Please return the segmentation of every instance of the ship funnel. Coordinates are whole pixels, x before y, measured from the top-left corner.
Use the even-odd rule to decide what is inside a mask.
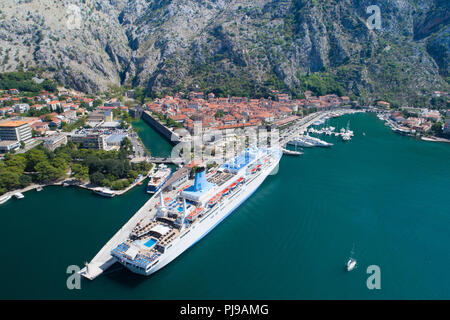
[[[205,173],[206,171],[204,167],[200,168],[198,168],[195,175],[194,190],[195,192],[202,191],[204,188],[208,186],[208,182],[206,178],[206,174]]]

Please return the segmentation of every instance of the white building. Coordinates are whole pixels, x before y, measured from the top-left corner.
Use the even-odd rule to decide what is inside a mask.
[[[19,113],[23,113],[27,112],[30,108],[31,107],[27,104],[24,103],[20,104],[15,104],[13,107],[15,112]]]
[[[67,143],[67,136],[64,134],[59,133],[61,134],[56,134],[52,135],[44,140],[43,145],[45,148],[51,151],[53,151],[57,148]]]
[[[68,137],[72,142],[76,143],[80,143],[83,148],[92,149],[104,150],[107,149],[106,137],[105,135],[97,134],[74,134]]]
[[[18,141],[22,141],[26,142],[32,138],[32,133],[30,125],[27,121],[19,120],[13,120],[11,121],[7,121],[0,124],[0,139],[3,140]]]
[[[19,141],[2,140],[1,142],[0,140],[0,152],[3,153],[10,152],[11,150],[15,150],[20,148],[21,145]]]

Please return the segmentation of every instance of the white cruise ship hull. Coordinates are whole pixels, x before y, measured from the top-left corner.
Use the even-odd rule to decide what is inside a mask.
[[[248,177],[244,186],[238,190],[235,194],[231,195],[229,200],[224,203],[219,203],[209,212],[196,223],[186,230],[182,232],[180,236],[172,242],[172,245],[167,247],[165,253],[151,265],[146,270],[140,269],[131,264],[126,264],[125,267],[138,274],[145,275],[150,275],[159,270],[168,264],[190,247],[206,235],[245,201],[249,197],[253,194],[270,174],[277,173],[279,161],[281,157],[281,151],[278,159],[273,159],[272,164],[264,169]]]

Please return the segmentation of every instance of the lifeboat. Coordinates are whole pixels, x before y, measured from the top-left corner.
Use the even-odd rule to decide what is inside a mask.
[[[216,204],[217,204],[217,203],[221,196],[221,194],[216,194],[215,196],[208,201],[209,206],[212,207]]]
[[[191,212],[187,218],[188,220],[192,222],[193,221],[203,212],[203,207],[199,207],[197,208],[192,212]]]

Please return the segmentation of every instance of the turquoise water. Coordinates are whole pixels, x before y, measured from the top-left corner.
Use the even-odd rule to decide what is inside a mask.
[[[144,144],[150,152],[152,156],[161,157],[168,157],[171,155],[171,151],[173,146],[160,134],[156,131],[151,129],[147,123],[144,120],[140,119],[137,121],[133,122],[133,126],[137,131],[139,136]]]
[[[198,243],[166,267],[150,277],[142,277],[115,266],[104,275],[93,281],[82,280],[82,289],[69,291],[66,287],[66,267],[71,264],[82,265],[85,260],[91,259],[101,247],[149,197],[145,192],[145,183],[122,196],[111,199],[102,198],[87,191],[70,188],[49,187],[40,192],[27,192],[23,200],[11,200],[0,208],[0,214],[4,227],[0,236],[2,262],[0,271],[3,275],[0,298],[163,299],[354,299],[450,299],[448,268],[450,264],[450,212],[449,207],[450,145],[424,142],[395,134],[373,115],[362,114],[334,119],[329,123],[339,128],[346,126],[348,119],[355,136],[350,142],[341,142],[338,138],[322,137],[335,145],[330,148],[305,149],[301,157],[283,156],[278,174],[269,177],[254,195]],[[153,149],[160,141],[162,152],[170,153],[171,146],[157,139],[158,135],[143,123],[140,135],[154,155],[159,156]],[[381,290],[368,290],[366,286],[368,265],[378,265],[381,270]],[[353,245],[358,267],[349,273],[344,270]]]

